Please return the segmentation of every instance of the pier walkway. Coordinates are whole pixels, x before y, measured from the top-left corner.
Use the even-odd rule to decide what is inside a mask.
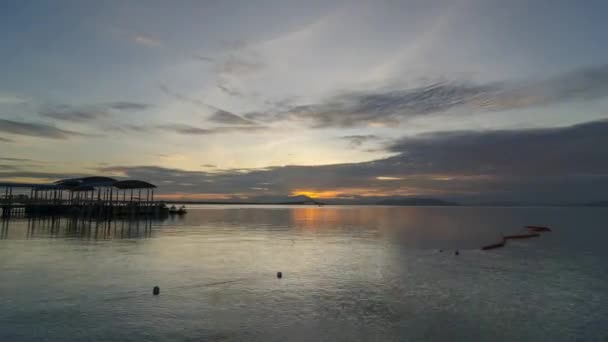
[[[66,214],[106,215],[163,215],[169,213],[166,205],[162,202],[154,201],[154,190],[156,186],[147,182],[136,180],[118,180],[107,177],[86,177],[80,178],[61,180],[51,184],[44,184],[5,182],[0,183],[0,200],[1,216],[6,217],[16,215],[43,215]]]

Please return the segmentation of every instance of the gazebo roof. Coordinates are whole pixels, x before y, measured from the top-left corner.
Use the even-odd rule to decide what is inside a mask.
[[[125,180],[121,181],[118,181],[113,184],[113,186],[119,189],[133,189],[152,188],[156,188],[156,186],[150,183],[144,181],[136,180]]]

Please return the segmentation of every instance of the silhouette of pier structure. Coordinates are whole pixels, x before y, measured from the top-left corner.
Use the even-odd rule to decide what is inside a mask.
[[[5,182],[0,183],[0,199],[1,217],[18,216],[74,214],[88,216],[132,216],[147,215],[160,216],[168,214],[168,209],[163,202],[154,201],[154,190],[156,186],[148,182],[137,180],[118,180],[108,177],[100,177],[96,176],[61,180],[48,184]]]

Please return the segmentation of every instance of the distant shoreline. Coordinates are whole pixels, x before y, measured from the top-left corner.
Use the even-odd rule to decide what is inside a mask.
[[[592,208],[604,208],[608,207],[608,203],[591,203],[569,204],[535,204],[531,203],[513,204],[464,204],[460,203],[438,204],[395,204],[373,203],[324,203],[318,202],[314,203],[302,202],[234,202],[212,201],[163,201],[168,204],[185,205],[273,205],[306,206],[378,206],[401,207],[470,207],[519,208],[536,207],[557,208],[561,207],[565,208],[569,207]]]

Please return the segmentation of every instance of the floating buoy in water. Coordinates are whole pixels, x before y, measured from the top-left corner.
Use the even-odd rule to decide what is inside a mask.
[[[482,250],[488,250],[497,248],[504,247],[506,243],[506,239],[503,237],[502,241],[498,243],[493,244],[484,246],[480,249]]]
[[[551,232],[551,230],[549,227],[543,226],[539,226],[529,225],[524,227],[532,231],[537,232]]]
[[[526,234],[522,234],[510,235],[504,236],[504,239],[522,239],[527,238],[538,237],[541,235],[537,233],[528,233]]]
[[[283,278],[282,277],[282,272],[277,272],[276,277],[279,279]]]
[[[456,250],[454,254],[457,255],[459,255],[459,250]]]
[[[155,286],[153,289],[153,295],[159,295],[160,289],[158,286]]]

